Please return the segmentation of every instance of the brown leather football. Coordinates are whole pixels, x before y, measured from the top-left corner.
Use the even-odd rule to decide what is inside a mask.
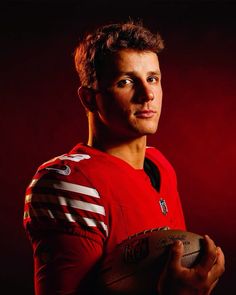
[[[156,289],[158,274],[166,261],[169,247],[176,240],[181,240],[184,246],[184,254],[182,258],[182,265],[190,268],[199,261],[203,237],[197,234],[191,232],[179,230],[166,230],[152,229],[137,234],[130,237],[118,245],[113,252],[106,256],[103,262],[99,276],[99,284],[102,289],[101,294],[133,294],[137,295],[140,294],[145,295],[156,294]]]

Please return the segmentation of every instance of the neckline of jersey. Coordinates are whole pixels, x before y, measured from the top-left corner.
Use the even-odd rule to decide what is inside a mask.
[[[117,163],[120,165],[128,167],[134,173],[139,175],[143,177],[145,177],[145,179],[149,180],[149,176],[146,173],[144,169],[145,168],[139,169],[137,169],[131,166],[130,164],[123,160],[118,157],[115,156],[102,151],[86,144],[87,143],[80,143],[76,145],[74,149],[73,147],[73,151],[75,151],[82,147],[90,149],[91,151],[101,155],[107,158],[112,161]]]

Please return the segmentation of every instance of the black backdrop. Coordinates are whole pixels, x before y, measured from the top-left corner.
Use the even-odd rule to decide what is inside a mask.
[[[22,221],[25,189],[38,165],[52,157],[65,152],[78,142],[86,140],[86,118],[77,98],[78,82],[73,63],[73,51],[82,33],[100,24],[133,18],[141,18],[146,26],[161,33],[167,46],[161,57],[164,95],[163,110],[157,135],[150,137],[149,144],[157,146],[168,158],[176,169],[181,197],[189,230],[202,234],[207,233],[224,249],[226,257],[226,271],[214,294],[236,294],[234,279],[236,270],[235,263],[235,241],[236,211],[234,186],[235,182],[235,152],[236,148],[235,135],[235,78],[236,26],[235,15],[236,7],[234,1],[163,1],[147,0],[140,3],[133,1],[97,1],[6,1],[0,3],[1,61],[0,75],[1,87],[0,91],[1,109],[0,123],[1,127],[1,212],[0,217],[2,236],[0,244],[1,261],[0,276],[1,281],[0,290],[1,294],[33,294],[33,269],[31,248],[23,230]]]

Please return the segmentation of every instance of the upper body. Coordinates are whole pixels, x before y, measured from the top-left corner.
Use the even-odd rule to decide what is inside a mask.
[[[51,239],[53,235],[63,234],[70,235],[71,243],[77,244],[78,252],[75,257],[79,262],[83,257],[84,253],[79,251],[80,238],[90,243],[84,244],[85,249],[88,253],[92,251],[98,261],[113,250],[115,246],[130,236],[145,230],[163,227],[168,227],[174,229],[185,229],[185,225],[177,189],[175,173],[171,165],[159,151],[151,147],[147,148],[145,156],[145,169],[135,169],[124,161],[118,158],[83,144],[79,144],[68,153],[53,159],[40,166],[27,190],[25,210],[25,226],[32,239],[35,252],[35,259],[41,260],[45,253],[46,241],[42,242],[49,234]],[[84,271],[87,267],[83,268],[79,265],[70,272],[71,277],[75,274],[77,279],[72,286],[71,281],[62,291],[66,293],[68,289],[76,292],[80,279],[86,275]],[[46,261],[35,273],[38,282],[40,277],[41,284],[47,280],[47,270],[52,269],[52,262]],[[73,263],[74,255],[67,256]],[[85,262],[90,265],[90,255]],[[150,173],[156,178],[150,179]],[[40,283],[36,288],[41,289]],[[66,262],[63,267],[68,267]]]
[[[175,174],[170,164],[156,149],[146,149],[147,135],[156,133],[161,112],[162,98],[161,74],[158,55],[163,47],[163,43],[159,35],[155,35],[140,25],[127,23],[123,24],[105,26],[85,38],[76,50],[75,61],[80,80],[79,96],[87,112],[89,132],[87,145],[77,146],[70,154],[43,165],[38,171],[27,192],[25,221],[32,237],[35,254],[35,278],[37,294],[89,294],[88,287],[91,283],[94,272],[100,260],[120,242],[128,236],[143,230],[163,226],[185,229],[184,220],[176,186]],[[213,241],[205,237],[205,254],[199,265],[192,269],[182,267],[180,261],[183,250],[181,244],[174,244],[170,257],[157,281],[157,294],[188,295],[197,294],[205,295],[210,293],[224,269],[224,259],[222,251],[216,247]],[[73,154],[82,154],[82,160],[75,161]],[[146,168],[151,165],[154,169],[150,175]],[[65,165],[67,172],[60,170],[61,165]]]

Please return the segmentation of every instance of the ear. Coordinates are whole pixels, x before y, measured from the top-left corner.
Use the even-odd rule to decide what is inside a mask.
[[[94,90],[90,88],[82,86],[78,88],[78,94],[82,104],[85,108],[87,110],[91,112],[93,112],[97,109],[96,98],[96,94]]]

